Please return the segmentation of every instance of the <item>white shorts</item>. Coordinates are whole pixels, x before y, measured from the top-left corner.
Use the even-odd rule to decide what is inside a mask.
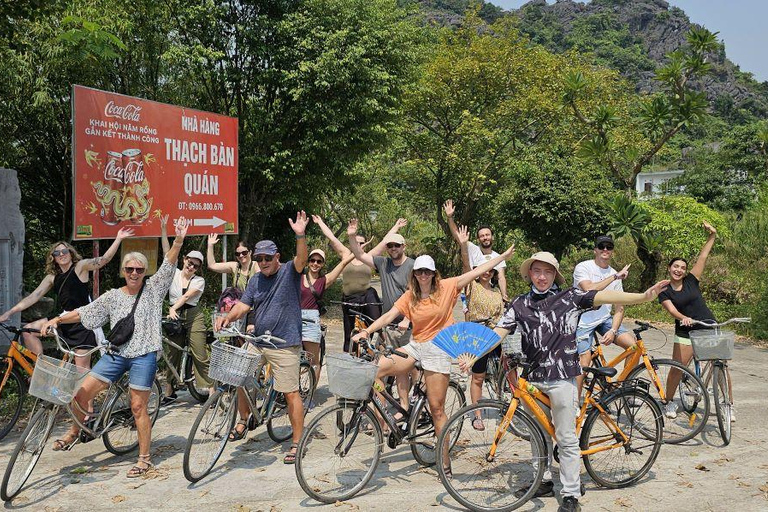
[[[432,341],[422,342],[417,342],[412,339],[409,343],[400,349],[421,363],[423,370],[450,375],[452,358],[442,350],[434,345]]]

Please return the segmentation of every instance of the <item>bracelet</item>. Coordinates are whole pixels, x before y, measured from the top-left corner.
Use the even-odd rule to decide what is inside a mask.
[[[358,332],[361,334],[364,332],[365,332],[367,336],[366,337],[366,338],[370,336],[370,332],[366,329],[363,329]]]
[[[304,234],[296,234],[295,236],[297,240],[300,239],[304,238],[307,236]]]

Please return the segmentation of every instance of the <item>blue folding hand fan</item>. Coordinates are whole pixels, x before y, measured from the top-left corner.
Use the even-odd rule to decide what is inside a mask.
[[[501,339],[493,330],[480,324],[471,322],[461,322],[452,325],[440,331],[433,340],[433,344],[444,351],[453,358],[470,361],[478,358],[486,352]]]

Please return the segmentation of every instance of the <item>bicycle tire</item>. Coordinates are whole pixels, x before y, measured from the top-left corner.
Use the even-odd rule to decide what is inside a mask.
[[[728,374],[725,368],[718,362],[713,362],[712,372],[713,397],[718,425],[719,430],[725,446],[729,445],[731,438],[731,406],[729,396],[729,389]]]
[[[472,511],[488,512],[509,511],[520,507],[533,497],[542,480],[547,463],[547,450],[541,430],[529,414],[520,407],[516,409],[512,421],[516,428],[510,425],[498,443],[494,458],[489,458],[489,451],[496,435],[497,430],[507,411],[509,405],[499,401],[488,400],[462,408],[449,419],[437,443],[446,443],[446,436],[457,430],[462,433],[448,454],[450,464],[446,464],[444,451],[439,450],[437,454],[437,471],[444,488],[458,503]],[[478,410],[484,422],[484,430],[476,430],[470,425]],[[529,439],[522,439],[515,434],[516,429],[531,432]],[[449,479],[445,473],[446,466],[451,468],[452,475]]]
[[[295,469],[297,479],[301,487],[308,496],[317,501],[330,504],[350,499],[363,489],[371,479],[379,463],[383,442],[383,435],[379,423],[370,409],[359,412],[360,403],[342,401],[320,412],[305,429],[298,445]],[[345,454],[341,456],[342,449],[346,449]]]
[[[138,447],[138,435],[135,425],[135,420],[131,410],[130,395],[126,376],[121,383],[117,384],[116,390],[105,406],[104,415],[104,425],[108,426],[102,437],[105,448],[110,452],[116,455],[123,455],[129,453]],[[158,418],[162,394],[159,382],[156,377],[153,381],[147,408],[152,427]]]
[[[299,381],[299,392],[304,405],[305,413],[308,411],[317,385],[315,372],[314,372],[310,363],[306,361],[302,361],[300,364]]]
[[[0,391],[0,441],[13,429],[22,412],[27,391],[25,381],[16,367],[12,368],[4,385]],[[8,362],[3,362],[0,366],[0,379],[2,379],[8,368]]]
[[[231,388],[225,391],[216,390],[201,408],[190,430],[185,448],[183,460],[183,470],[185,478],[192,483],[196,483],[210,473],[223,452],[229,440],[229,434],[234,427],[237,416],[237,388]],[[211,449],[206,452],[203,447]],[[200,461],[199,466],[196,461]]]
[[[29,422],[10,457],[0,487],[0,498],[6,502],[14,498],[22,489],[38,462],[53,427],[59,407],[52,404],[47,404],[35,413]],[[18,460],[26,455],[30,460]]]
[[[194,363],[192,353],[190,352],[187,358],[184,371],[184,375],[187,380],[186,382],[186,386],[191,396],[201,404],[203,404],[207,402],[209,394],[207,388],[199,389],[196,384],[193,367]]]
[[[436,460],[435,449],[437,438],[428,407],[426,395],[423,400],[416,403],[414,408],[410,413],[407,429],[411,452],[414,458],[421,466],[428,467],[434,465]],[[466,398],[462,389],[456,382],[450,381],[446,392],[445,411],[446,418],[450,418],[457,411],[466,405]],[[460,428],[451,439],[451,448],[456,441],[460,433]]]
[[[671,359],[652,359],[651,363],[654,368],[663,388],[666,388],[667,377],[673,367],[682,373],[675,399],[681,404],[681,411],[676,418],[664,417],[664,443],[671,444],[678,444],[691,439],[700,433],[705,426],[710,413],[709,395],[700,378],[688,367]],[[645,366],[642,362],[631,371],[626,380],[637,379],[649,383],[648,390],[663,411],[664,405],[652,378],[648,374]]]
[[[663,440],[663,430],[664,422],[658,402],[648,393],[639,389],[626,387],[611,393],[599,401],[604,413],[595,408],[589,413],[585,421],[580,440],[581,451],[598,448],[604,443],[609,443],[605,450],[589,454],[582,453],[585,468],[594,482],[605,488],[622,488],[634,484],[645,476],[651,468],[658,456]],[[629,437],[627,441],[617,442],[625,436]],[[614,424],[620,428],[619,432],[615,431]],[[610,422],[604,414],[610,417]],[[624,467],[620,466],[623,460]]]
[[[269,416],[266,424],[269,437],[276,443],[281,443],[286,441],[292,437],[293,431],[290,420],[287,402],[284,394],[280,392],[276,392],[274,397],[273,402],[270,406]]]

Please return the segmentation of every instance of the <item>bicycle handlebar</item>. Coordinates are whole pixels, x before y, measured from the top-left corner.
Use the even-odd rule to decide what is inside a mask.
[[[751,317],[735,317],[720,323],[704,321],[695,320],[691,319],[692,324],[700,325],[705,327],[712,328],[722,327],[729,324],[734,323],[747,323],[751,322]]]
[[[275,348],[279,347],[271,341],[276,339],[278,343],[287,344],[288,342],[283,339],[273,335],[268,331],[261,335],[257,336],[247,333],[242,332],[234,326],[228,326],[228,327],[220,330],[222,337],[239,337],[244,339],[248,342],[253,343],[265,342],[271,345]]]
[[[39,334],[40,332],[38,329],[22,327],[18,328],[12,325],[4,323],[0,323],[0,327],[16,335],[24,333],[30,333]]]
[[[69,346],[59,334],[58,330],[54,327],[51,327],[52,332],[56,340],[57,346],[60,351],[73,357],[82,357],[89,356],[98,351],[104,347],[98,345],[88,350],[83,353],[79,353],[69,347]]]
[[[345,306],[355,307],[370,306],[380,306],[384,304],[380,302],[362,303],[354,303],[342,301],[335,301],[331,300],[330,303]]]

